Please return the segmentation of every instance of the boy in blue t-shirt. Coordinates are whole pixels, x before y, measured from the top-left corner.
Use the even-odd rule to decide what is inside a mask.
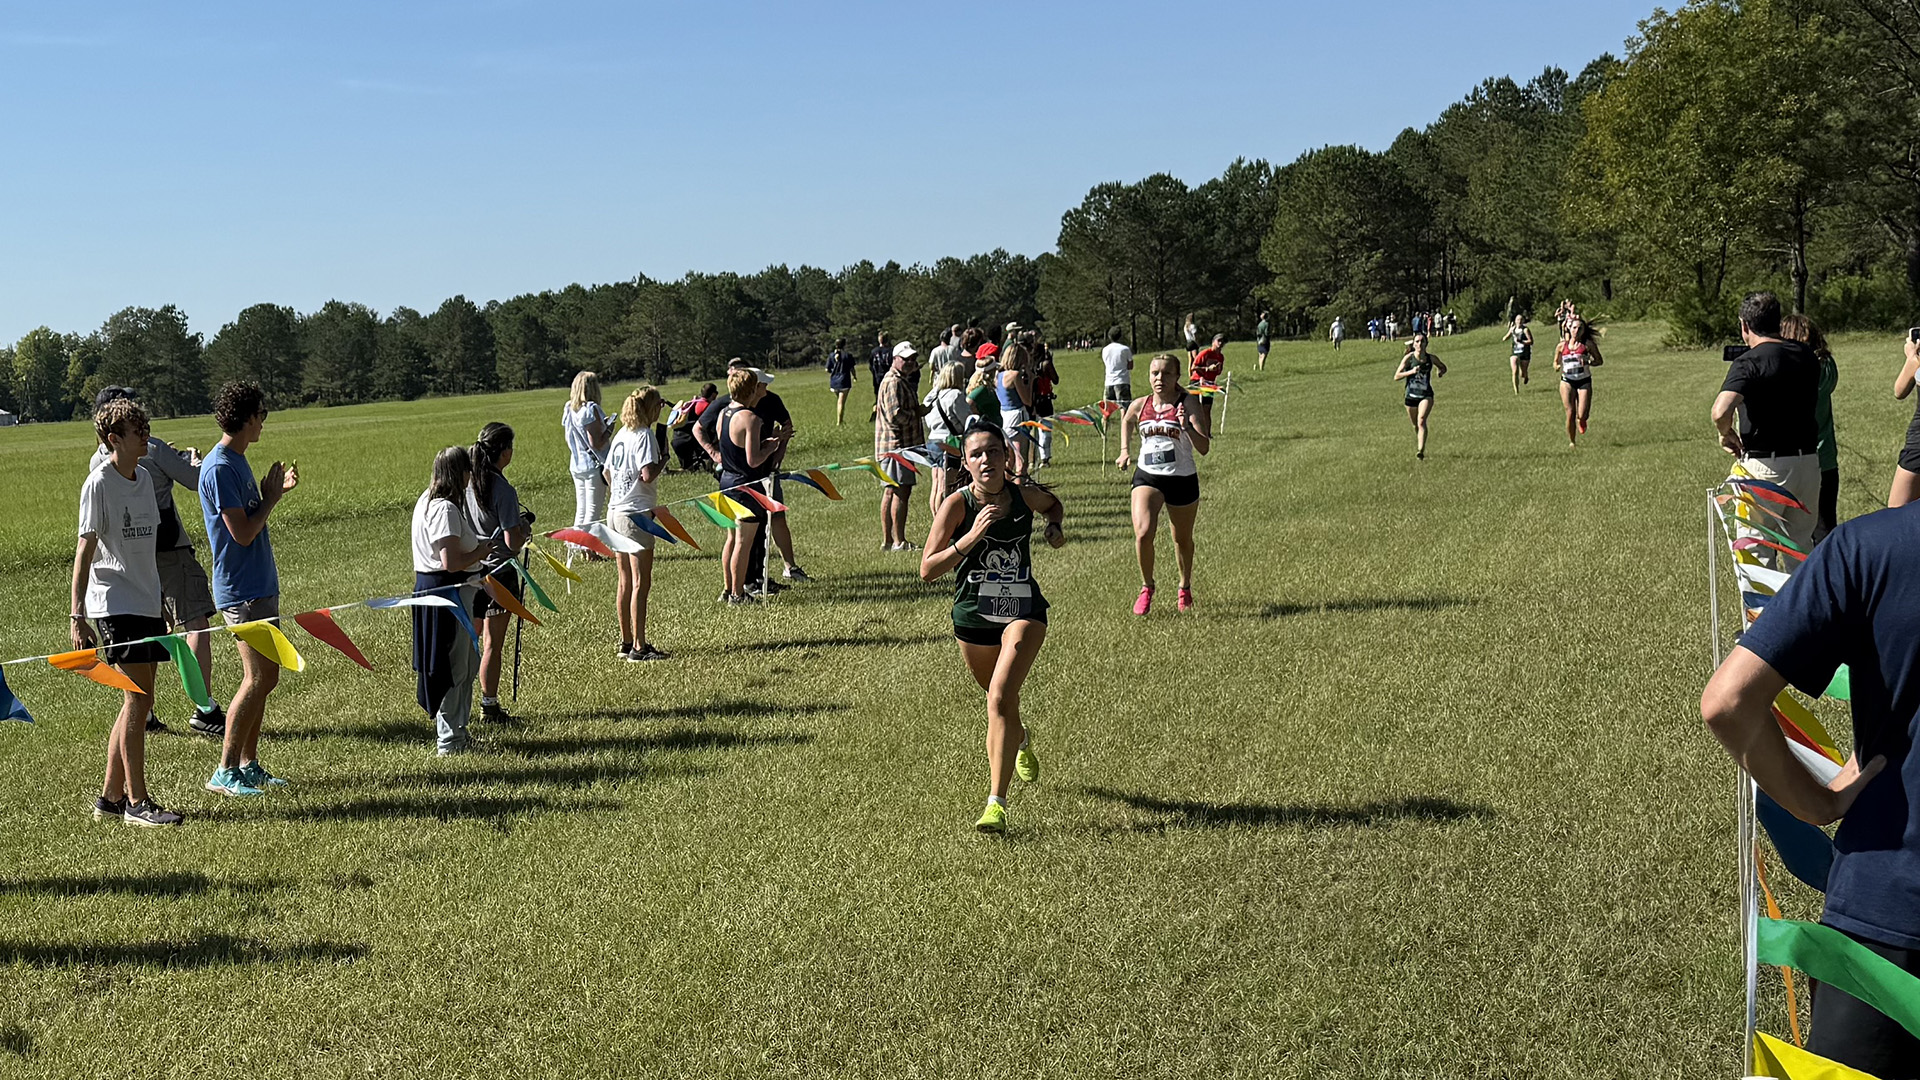
[[[211,551],[214,600],[228,626],[279,617],[279,582],[267,527],[268,515],[298,482],[297,469],[275,461],[257,484],[245,451],[259,439],[267,414],[261,389],[253,383],[231,382],[222,387],[214,399],[214,416],[225,435],[200,465],[198,492]],[[286,783],[266,770],[258,759],[258,742],[267,694],[277,685],[279,668],[275,661],[236,638],[243,669],[242,680],[230,703],[220,766],[206,784],[207,790],[230,796],[260,795],[267,786]]]

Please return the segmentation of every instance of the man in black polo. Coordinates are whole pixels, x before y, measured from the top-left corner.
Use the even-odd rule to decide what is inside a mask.
[[[1820,485],[1818,450],[1819,428],[1815,415],[1820,377],[1819,360],[1806,344],[1780,339],[1781,310],[1778,298],[1768,291],[1749,294],[1740,305],[1741,338],[1749,348],[1732,361],[1711,413],[1722,447],[1737,459],[1730,478],[1753,478],[1784,486],[1807,510],[1780,507],[1786,519],[1784,531],[1804,550],[1810,550]]]

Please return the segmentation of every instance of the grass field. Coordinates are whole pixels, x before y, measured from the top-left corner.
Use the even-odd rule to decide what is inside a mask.
[[[1264,374],[1245,345],[1229,350],[1238,392],[1203,474],[1197,613],[1136,619],[1126,481],[1082,434],[1045,475],[1067,503],[1068,547],[1035,557],[1054,614],[1026,699],[1046,774],[1013,794],[1013,833],[1002,843],[970,831],[984,793],[983,705],[950,640],[943,588],[919,583],[911,557],[881,553],[873,483],[849,478],[845,503],[790,491],[802,564],[818,579],[760,611],[720,608],[714,557],[674,549],[657,566],[651,634],[672,663],[616,663],[611,567],[593,566],[545,627],[527,629],[519,726],[495,733],[492,753],[440,761],[413,695],[405,617],[361,610],[340,619],[378,669],[368,673],[298,632],[309,670],[287,676],[270,703],[262,758],[296,785],[263,800],[222,802],[199,789],[218,756],[211,742],[173,734],[148,744],[155,793],[190,817],[181,831],[96,827],[87,819],[117,694],[42,666],[6,670],[40,723],[0,729],[0,1076],[843,1076],[1701,1077],[1737,1075],[1740,1007],[1730,766],[1702,729],[1696,706],[1706,667],[1702,492],[1726,467],[1705,416],[1722,371],[1717,354],[1660,351],[1656,326],[1619,326],[1608,335],[1591,435],[1569,451],[1550,374],[1515,397],[1494,331],[1445,340],[1429,461],[1415,462],[1390,345],[1279,344]],[[299,459],[303,481],[272,521],[287,611],[408,590],[407,518],[437,449],[505,419],[521,436],[512,478],[546,525],[572,519],[555,391],[272,414],[254,460]],[[0,520],[0,657],[63,648],[74,503],[93,435],[72,424],[0,431],[8,511]],[[1906,419],[1887,393],[1899,350],[1875,339],[1838,341],[1844,517],[1879,506]],[[871,449],[865,423],[835,428],[823,376],[803,371],[778,380],[801,429],[793,462],[843,461]],[[1098,395],[1096,357],[1063,357],[1067,403]],[[158,423],[161,437],[206,449],[216,433],[207,417]],[[215,694],[231,692],[238,664],[219,638]],[[162,716],[184,721],[185,700],[163,669]],[[1809,916],[1817,898],[1786,882],[1789,915]],[[671,473],[663,498],[711,487]]]

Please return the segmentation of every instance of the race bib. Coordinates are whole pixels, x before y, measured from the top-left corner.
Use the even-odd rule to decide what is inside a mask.
[[[1171,450],[1158,450],[1142,454],[1141,464],[1148,466],[1161,466],[1173,464],[1175,458],[1175,452]]]
[[[1029,583],[1017,582],[983,582],[978,585],[978,609],[981,616],[989,621],[1004,623],[1015,621],[1030,615],[1032,600],[1032,588]]]

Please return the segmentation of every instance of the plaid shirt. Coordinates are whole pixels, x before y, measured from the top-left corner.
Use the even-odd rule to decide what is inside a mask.
[[[875,453],[894,451],[925,445],[926,440],[924,422],[918,401],[914,398],[906,375],[897,370],[890,370],[880,383],[875,418]]]

